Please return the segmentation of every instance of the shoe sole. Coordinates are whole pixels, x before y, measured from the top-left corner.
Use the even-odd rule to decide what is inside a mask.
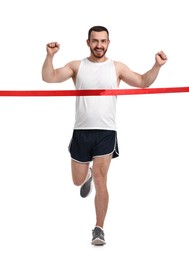
[[[94,239],[91,243],[93,245],[98,246],[102,246],[106,244],[106,242],[105,241],[98,238]]]
[[[92,191],[93,187],[92,181],[91,180],[90,186],[90,190],[87,195],[83,195],[82,188],[80,191],[80,196],[83,198],[85,198],[89,196]]]
[[[80,190],[80,195],[82,198],[86,198],[91,192],[93,187],[92,182],[92,170],[90,167],[91,172],[91,176],[87,182],[83,184]],[[88,193],[87,194],[86,196],[85,188],[83,191],[83,186],[87,184],[86,183],[90,180],[90,188]]]

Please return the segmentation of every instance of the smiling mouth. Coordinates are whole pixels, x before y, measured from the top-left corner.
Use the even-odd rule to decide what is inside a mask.
[[[94,48],[96,49],[93,49],[97,52],[101,53],[102,52],[104,51],[101,49]]]

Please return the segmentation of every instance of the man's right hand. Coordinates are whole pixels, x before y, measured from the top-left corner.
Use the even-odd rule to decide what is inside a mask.
[[[48,54],[52,56],[57,52],[58,52],[58,51],[60,48],[60,44],[59,44],[56,42],[50,42],[52,43],[48,43],[46,46],[47,54]]]

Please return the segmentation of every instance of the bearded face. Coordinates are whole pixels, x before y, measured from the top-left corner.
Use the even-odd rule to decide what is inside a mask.
[[[107,33],[105,31],[99,32],[92,31],[90,38],[90,39],[87,40],[87,43],[90,49],[91,53],[92,56],[96,59],[102,59],[105,55],[107,51],[108,47],[110,41],[109,41]]]
[[[98,59],[100,59],[104,57],[107,51],[107,48],[101,47],[96,47],[92,49],[90,46],[90,50],[94,57]]]

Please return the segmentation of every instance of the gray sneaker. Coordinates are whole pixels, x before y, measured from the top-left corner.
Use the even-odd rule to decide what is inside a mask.
[[[92,229],[92,240],[91,244],[97,246],[101,246],[105,244],[106,244],[104,237],[104,233],[102,229],[98,227],[95,227],[93,231]]]
[[[89,171],[90,169],[90,173],[91,175],[87,181],[82,185],[80,189],[80,193],[81,197],[85,198],[86,197],[89,195],[92,189],[92,170],[90,167]]]

